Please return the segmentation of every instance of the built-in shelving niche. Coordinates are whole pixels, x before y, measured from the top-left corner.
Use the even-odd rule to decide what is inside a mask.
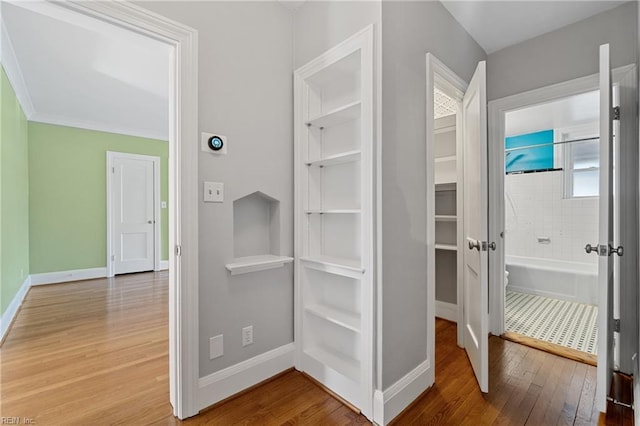
[[[258,191],[233,201],[233,215],[234,259],[226,265],[227,270],[233,275],[281,267],[293,261],[292,257],[280,256],[280,202],[276,199]]]
[[[373,82],[372,28],[369,27],[297,70],[295,74],[296,136],[296,346],[298,353],[296,367],[310,375],[370,417],[373,397],[373,287],[371,266],[373,262],[373,172],[373,106],[372,102]]]

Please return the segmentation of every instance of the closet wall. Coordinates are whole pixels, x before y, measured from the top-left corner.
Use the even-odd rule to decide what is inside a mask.
[[[469,81],[478,63],[486,57],[484,52],[439,2],[383,2],[382,7],[382,191],[382,313],[383,317],[382,342],[382,389],[386,389],[426,360],[428,334],[427,325],[426,258],[426,153],[425,149],[426,129],[426,52],[431,52],[462,78]]]

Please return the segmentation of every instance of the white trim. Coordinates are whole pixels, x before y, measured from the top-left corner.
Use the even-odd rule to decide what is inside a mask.
[[[81,269],[34,274],[30,275],[31,281],[31,286],[60,283],[65,282],[103,278],[107,276],[107,271],[105,267],[99,267],[95,268]]]
[[[426,159],[426,191],[427,209],[426,213],[427,273],[427,360],[435,359],[435,325],[436,307],[435,284],[435,190],[434,153],[433,148],[435,139],[434,97],[433,90],[436,84],[443,88],[450,89],[448,95],[457,100],[460,106],[468,84],[431,53],[426,53]],[[457,251],[457,288],[458,324],[462,324],[463,302],[462,269],[462,250]],[[457,177],[461,181],[462,171],[462,132],[456,132]],[[457,246],[462,247],[462,222],[459,218],[457,222]],[[456,201],[458,214],[463,211],[462,201],[463,203],[462,191],[457,190]],[[462,346],[463,336],[462,327],[458,327],[457,336],[458,345]],[[463,121],[459,112],[456,116],[456,126],[459,130]],[[429,385],[435,381],[435,368],[429,370],[431,374]]]
[[[0,17],[0,24],[1,30],[0,35],[2,44],[5,44],[6,50],[0,46],[0,61],[10,82],[27,120],[30,120],[35,111],[22,73],[14,51],[13,45],[6,29],[4,18]]]
[[[387,424],[391,421],[423,393],[432,383],[428,377],[433,374],[429,359],[427,359],[383,392],[376,390],[374,396],[374,412],[373,419],[376,424],[383,426]]]
[[[160,271],[168,270],[169,268],[169,261],[167,260],[160,260],[159,267],[158,271],[159,270]]]
[[[169,138],[169,245],[171,254],[169,258],[169,397],[176,417],[183,419],[197,414],[199,366],[198,284],[199,280],[198,257],[198,172],[197,168],[198,146],[192,142],[198,140],[198,34],[196,30],[126,1],[110,2],[90,2],[75,0],[55,4],[137,32],[173,46],[172,57]],[[180,255],[175,254],[177,246],[181,247]]]
[[[198,405],[200,409],[204,409],[241,391],[259,383],[283,371],[293,367],[295,348],[293,342],[282,346],[249,359],[199,379],[199,396]]]
[[[107,235],[107,257],[106,261],[107,269],[107,276],[112,277],[115,275],[114,266],[115,262],[112,258],[113,254],[114,237],[113,232],[112,196],[112,181],[113,175],[112,170],[115,159],[129,159],[145,161],[151,161],[153,165],[153,207],[154,211],[153,216],[154,224],[153,228],[154,248],[154,271],[160,271],[161,231],[161,202],[160,198],[161,172],[160,168],[161,160],[159,156],[136,154],[110,151],[106,151],[106,197],[107,221],[106,225]]]
[[[31,285],[31,276],[27,276],[10,303],[0,318],[0,342],[2,342],[4,338],[14,320]]]
[[[456,304],[449,303],[441,301],[435,300],[435,313],[436,317],[444,319],[453,322],[458,323],[458,308]]]
[[[167,134],[163,132],[159,132],[151,130],[141,130],[138,128],[134,128],[115,126],[105,123],[94,122],[86,120],[79,120],[74,118],[40,112],[34,112],[28,117],[29,121],[47,124],[69,127],[101,132],[139,137],[157,140],[166,142],[167,138]]]

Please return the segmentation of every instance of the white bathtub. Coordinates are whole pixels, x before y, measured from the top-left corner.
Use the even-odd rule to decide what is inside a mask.
[[[549,297],[574,302],[596,305],[598,292],[597,287],[598,268],[596,263],[593,264],[516,256],[505,256],[506,269],[509,273],[507,290]]]

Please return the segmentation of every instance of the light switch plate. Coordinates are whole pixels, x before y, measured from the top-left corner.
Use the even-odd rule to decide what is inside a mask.
[[[224,201],[224,184],[216,182],[204,182],[203,189],[204,187],[203,200],[205,202],[215,202],[220,203]]]

